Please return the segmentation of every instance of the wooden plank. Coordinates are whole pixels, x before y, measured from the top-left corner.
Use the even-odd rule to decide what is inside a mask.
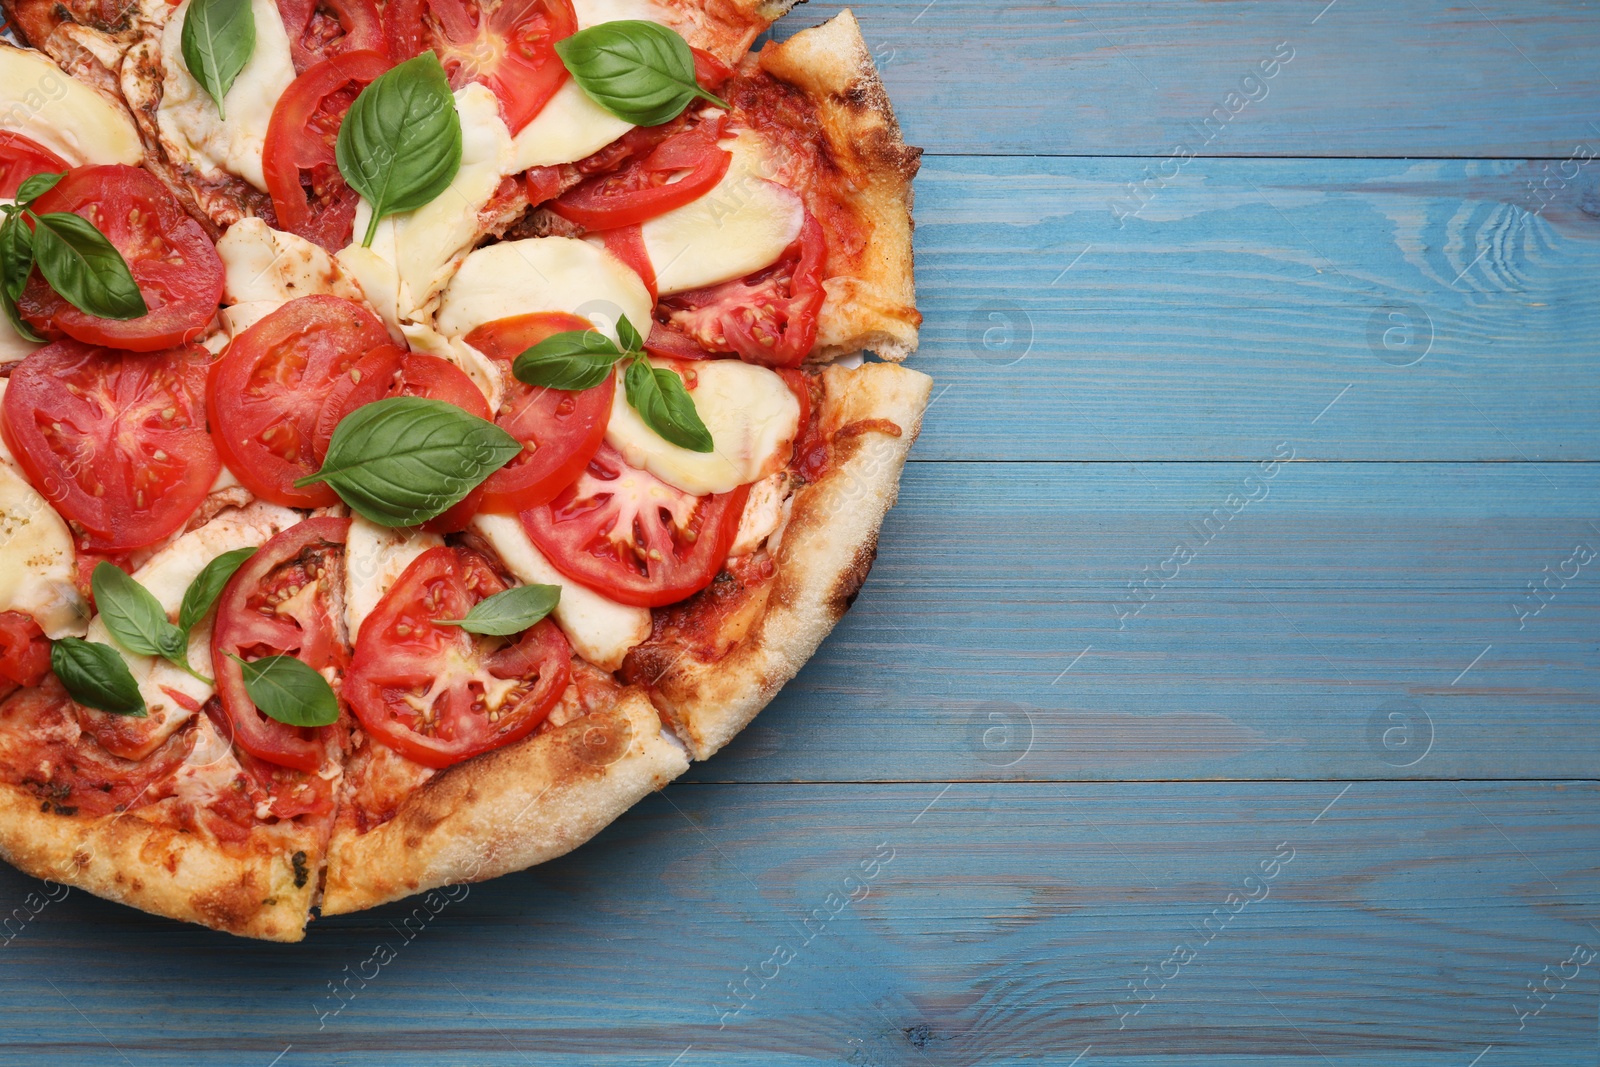
[[[1198,5],[1188,0],[997,3],[988,0],[870,0],[844,5],[813,0],[777,27],[779,37],[821,21],[845,5],[855,9],[911,142],[944,154],[1168,155],[1178,144],[1205,156],[1565,157],[1579,140],[1594,143],[1600,100],[1600,23],[1586,5],[1568,0],[1482,0],[1464,5],[1437,0],[1391,4],[1346,0],[1270,4],[1225,0]]]
[[[912,464],[881,537],[878,562],[860,598],[819,654],[728,750],[690,774],[711,781],[1033,779],[1599,777],[1600,469],[1588,464]]]
[[[1600,161],[1586,164],[1568,181],[1552,163],[1551,190],[1533,191],[1546,164],[1478,162],[1195,160],[1166,188],[1151,189],[1140,216],[1118,222],[1112,208],[1147,164],[1138,160],[931,159],[917,183],[919,301],[926,317],[923,346],[911,364],[935,376],[940,392],[915,455],[924,459],[1255,459],[1284,436],[1294,436],[1304,456],[1331,459],[1600,459],[1600,378],[1592,373],[1600,300]]]
[[[151,1064],[394,1064],[1066,1064],[1092,1046],[1081,1064],[1465,1064],[1492,1044],[1491,1065],[1579,1063],[1594,1055],[1597,961],[1567,967],[1568,981],[1518,1030],[1527,984],[1559,971],[1576,944],[1600,945],[1600,792],[1595,784],[1360,783],[1037,785],[683,787],[651,798],[583,850],[561,861],[456,893],[433,914],[422,901],[316,924],[309,942],[292,950],[179,927],[76,894],[43,909],[0,953],[0,1054],[6,1063]],[[0,899],[15,901],[36,883],[0,872]],[[1153,975],[1142,1012],[1128,986]],[[752,976],[742,1002],[728,987]],[[1165,966],[1179,944],[1194,957]],[[381,944],[393,959],[369,964]]]

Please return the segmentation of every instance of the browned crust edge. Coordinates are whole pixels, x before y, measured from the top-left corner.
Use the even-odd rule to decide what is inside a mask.
[[[362,835],[340,823],[331,844],[321,914],[334,915],[357,911],[441,886],[485,880],[553,859],[583,844],[653,790],[657,790],[688,769],[684,748],[662,735],[659,716],[642,690],[627,690],[616,705],[458,765],[434,777],[405,799],[394,819]]]
[[[889,420],[902,429],[898,437],[874,428],[835,439],[832,466],[818,482],[797,490],[777,554],[777,568],[764,615],[726,656],[710,662],[673,651],[661,665],[635,659],[632,676],[649,678],[649,692],[697,761],[707,759],[743,729],[809,659],[856,598],[875,558],[878,532],[885,514],[895,501],[901,473],[926,407],[933,379],[894,364],[874,363],[851,369],[832,367],[822,372],[825,394],[820,419],[827,432],[863,420]]]

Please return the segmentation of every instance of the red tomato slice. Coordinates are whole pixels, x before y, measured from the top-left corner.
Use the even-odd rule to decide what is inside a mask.
[[[23,687],[38,686],[50,669],[50,653],[51,643],[31,616],[17,611],[0,612],[0,681]]]
[[[75,169],[31,206],[36,213],[73,212],[95,224],[125,258],[148,307],[147,315],[128,320],[103,319],[78,310],[53,291],[35,270],[17,303],[23,317],[42,335],[54,339],[65,336],[93,344],[144,352],[168,348],[198,338],[215,316],[223,292],[223,265],[214,245],[201,227],[155,177],[137,168],[118,164]]]
[[[373,0],[278,0],[278,8],[290,40],[291,56],[297,75],[334,56],[345,56],[358,51],[385,51],[387,46],[378,9]]]
[[[316,433],[325,402],[369,351],[390,343],[382,323],[367,309],[350,301],[326,295],[313,295],[288,302],[234,339],[211,369],[208,408],[217,446],[230,470],[257,496],[280,505],[313,508],[337,504],[337,495],[323,483],[297,489],[292,482],[315,472],[320,462],[316,450]]]
[[[313,434],[312,451],[316,463],[320,465],[325,456],[333,434],[341,420],[357,408],[389,396],[396,385],[403,361],[407,358],[407,351],[392,344],[380,344],[365,353],[343,374],[334,379],[318,414]]]
[[[798,367],[815,345],[818,315],[824,299],[822,276],[827,247],[821,226],[808,210],[798,239],[777,263],[747,278],[668,297],[661,303],[670,320],[710,352],[734,352],[747,362],[772,367]]]
[[[30,483],[63,515],[88,531],[85,548],[113,552],[149,545],[181,528],[206,497],[221,465],[206,426],[205,383],[210,353],[194,345],[153,353],[130,354],[66,339],[36,350],[13,369],[4,398],[3,435]]]
[[[470,549],[447,547],[433,548],[413,561],[361,627],[343,695],[370,736],[418,763],[439,769],[522,738],[543,722],[570,682],[571,651],[565,638],[550,620],[543,620],[512,643],[473,635],[458,627],[437,625],[437,620],[464,618],[476,603],[507,588],[483,557]],[[506,692],[491,680],[515,682]],[[486,706],[492,696],[500,699],[493,711]]]
[[[638,224],[700,198],[724,178],[730,164],[732,154],[718,146],[722,123],[721,115],[671,136],[647,154],[616,173],[592,177],[563,194],[548,207],[555,213],[590,230],[605,230]]]
[[[402,370],[399,395],[418,396],[445,401],[486,420],[491,418],[487,400],[479,389],[465,373],[452,363],[439,357],[420,353],[412,353],[406,357]],[[479,485],[460,502],[441,515],[422,525],[428,532],[447,533],[463,531],[481,506],[484,493],[483,485]]]
[[[363,50],[342,53],[306,69],[288,88],[274,107],[264,142],[264,174],[280,226],[334,252],[350,243],[358,196],[343,179],[335,161],[335,148],[339,126],[359,91],[390,67],[389,58],[377,51]]]
[[[22,183],[29,177],[42,173],[61,173],[70,169],[68,164],[49,149],[22,135],[6,131],[0,133],[0,197],[11,199],[15,197]]]
[[[523,453],[485,480],[483,509],[494,511],[516,511],[548,502],[577,478],[603,441],[611,409],[616,375],[612,374],[601,385],[579,392],[531,387],[513,379],[508,365],[526,349],[559,332],[592,329],[590,321],[574,315],[551,312],[512,317],[481,325],[466,336],[466,343],[505,365],[506,393],[496,423],[525,445]]]
[[[660,607],[680,601],[709,585],[721,569],[735,536],[750,488],[744,485],[729,493],[698,497],[682,492],[648,473],[629,466],[613,448],[603,446],[575,483],[548,505],[521,512],[523,527],[558,571],[618,602],[643,607]]]
[[[349,519],[318,517],[305,520],[270,539],[234,575],[219,598],[212,640],[212,653],[217,692],[236,744],[252,755],[276,764],[314,773],[326,761],[331,727],[310,729],[285,725],[263,715],[249,699],[235,655],[247,661],[283,654],[292,655],[319,672],[340,672],[346,666],[346,651],[335,626],[331,583],[341,572],[339,561],[349,528]]]
[[[384,13],[391,54],[397,61],[411,58],[430,48],[436,52],[455,89],[475,80],[489,87],[498,98],[509,130],[514,136],[534,118],[569,76],[553,45],[577,31],[577,19],[570,0],[505,0],[491,11],[472,0],[391,0]]]

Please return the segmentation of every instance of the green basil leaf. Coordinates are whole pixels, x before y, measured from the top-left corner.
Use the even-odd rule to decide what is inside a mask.
[[[187,635],[171,623],[157,599],[138,582],[114,564],[103,561],[96,565],[91,575],[91,586],[99,617],[115,641],[129,652],[137,655],[170,657],[175,653],[186,657]]]
[[[560,595],[560,586],[535,584],[515,587],[485,599],[477,604],[463,620],[436,620],[443,625],[454,625],[473,633],[496,636],[507,636],[523,632],[545,618],[557,605]]]
[[[4,311],[7,320],[20,337],[34,343],[43,341],[20,316],[16,303],[26,285],[33,268],[33,248],[32,231],[17,213],[7,213],[5,220],[0,225],[0,306]]]
[[[190,73],[216,103],[219,119],[225,120],[224,97],[254,52],[256,41],[256,29],[251,0],[192,0],[185,14],[181,37],[181,53]]]
[[[576,391],[591,388],[603,382],[616,362],[624,354],[609,338],[595,330],[558,332],[521,353],[513,363],[513,374],[519,381],[534,386]]]
[[[65,177],[65,172],[60,173],[42,173],[33,175],[24,180],[19,187],[15,197],[15,205],[24,206],[51,189]]]
[[[371,245],[379,220],[390,215],[420,208],[445,191],[460,169],[462,154],[462,128],[448,81],[436,55],[430,51],[394,67],[370,83],[356,99],[341,124],[336,143],[336,162],[347,183],[368,201],[372,216],[361,244]]]
[[[392,397],[359,407],[340,422],[332,436],[321,471],[295,483],[297,487],[324,481],[354,510],[374,523],[390,527],[413,526],[437,517],[454,505],[522,450],[521,444],[502,429],[447,402],[419,397]]]
[[[242,548],[218,555],[206,565],[187,588],[179,612],[178,627],[186,634],[207,615],[229,581],[242,564],[256,552],[256,548]]]
[[[14,298],[7,292],[0,288],[0,307],[3,311],[8,322],[17,334],[25,340],[30,342],[41,343],[45,339],[35,334],[21,317]]]
[[[339,714],[337,698],[325,678],[305,663],[290,655],[274,655],[250,662],[229,653],[239,666],[248,697],[260,712],[277,721],[291,726],[314,727],[330,725],[337,721]]]
[[[672,371],[653,367],[641,357],[629,364],[625,377],[626,398],[648,427],[668,442],[698,453],[709,453],[715,450],[712,436],[698,415],[692,400],[678,375]]]
[[[697,97],[726,109],[729,104],[698,86],[694,74],[694,57],[686,40],[672,29],[650,21],[622,20],[598,24],[555,43],[556,51],[580,88],[599,106],[622,120],[641,126],[657,126],[678,116]]]
[[[60,296],[78,309],[97,317],[120,320],[133,319],[147,314],[148,309],[124,257],[89,220],[72,213],[48,213],[32,217],[36,224],[33,236],[36,263],[43,277]]]
[[[618,337],[624,352],[635,353],[642,351],[644,343],[643,339],[625,315],[619,315],[617,326]]]
[[[147,714],[144,701],[126,663],[120,654],[110,645],[65,636],[54,643],[51,650],[51,668],[74,701],[81,705],[116,714],[143,717]]]

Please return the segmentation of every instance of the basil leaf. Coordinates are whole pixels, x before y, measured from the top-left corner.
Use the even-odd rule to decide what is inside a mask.
[[[337,721],[339,714],[337,699],[330,685],[323,676],[303,662],[290,655],[274,655],[250,662],[230,653],[230,657],[238,663],[248,696],[259,711],[274,720],[291,726],[314,727],[330,725]]]
[[[297,487],[324,481],[353,509],[372,522],[393,528],[423,523],[445,512],[521,451],[521,444],[502,429],[447,402],[419,397],[394,397],[364,405],[345,417],[335,429],[320,472],[295,482]]]
[[[179,611],[178,628],[187,633],[208,614],[228,582],[243,563],[256,552],[256,548],[242,548],[218,555],[206,565],[187,588]]]
[[[643,20],[621,20],[598,24],[555,43],[556,51],[580,88],[599,106],[622,120],[641,126],[657,126],[676,117],[697,97],[726,109],[729,104],[700,88],[695,80],[693,54],[683,37],[666,26]]]
[[[103,561],[96,565],[91,577],[91,586],[100,618],[116,642],[129,652],[137,655],[171,657],[175,654],[186,657],[187,645],[186,633],[173,625],[155,597],[132,577],[113,564]]]
[[[559,332],[521,353],[513,363],[513,375],[527,385],[567,390],[583,390],[599,385],[607,377],[616,361],[624,355],[609,338],[595,330]]]
[[[33,175],[24,180],[19,187],[15,197],[15,203],[20,206],[24,206],[51,189],[65,177],[65,172],[60,173],[42,173]]]
[[[216,103],[219,119],[226,121],[224,97],[254,52],[256,41],[256,29],[251,0],[192,0],[185,14],[181,37],[181,53],[189,71]]]
[[[626,398],[649,428],[669,442],[694,452],[707,453],[715,451],[712,436],[700,418],[679,376],[672,371],[653,367],[641,357],[629,364],[625,377]]]
[[[560,595],[560,586],[535,584],[515,587],[485,599],[474,606],[465,619],[455,620],[436,620],[442,625],[454,625],[472,633],[496,636],[507,636],[523,632],[545,618],[557,605]]]
[[[367,200],[372,215],[362,245],[370,246],[382,217],[423,207],[445,190],[461,168],[462,128],[448,81],[436,55],[430,51],[400,64],[372,81],[357,97],[340,126],[336,144],[336,164],[348,184]]]
[[[124,659],[112,646],[65,636],[54,643],[51,650],[51,668],[74,701],[81,705],[115,714],[146,717],[145,703]]]
[[[617,326],[618,337],[624,351],[631,353],[637,353],[643,349],[643,339],[625,315],[619,315]]]
[[[8,214],[0,228],[0,304],[9,323],[22,339],[34,342],[43,341],[20,316],[16,303],[26,285],[33,268],[33,248],[32,231],[17,214]]]
[[[121,254],[93,224],[78,215],[69,213],[49,213],[32,217],[36,223],[33,242],[38,269],[52,288],[69,303],[88,314],[103,318],[125,320],[146,315],[148,309],[128,266]]]

